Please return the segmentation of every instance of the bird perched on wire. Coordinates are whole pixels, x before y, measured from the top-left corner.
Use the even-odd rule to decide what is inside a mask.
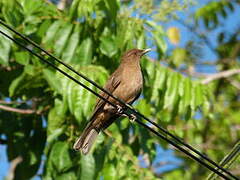
[[[140,60],[142,56],[152,49],[139,50],[141,49],[133,49],[124,53],[124,54],[121,58],[121,62],[119,66],[115,71],[110,77],[104,87],[106,90],[126,103],[131,104],[140,96],[143,85],[143,77],[140,64]],[[90,150],[97,136],[100,131],[105,129],[115,121],[118,117],[122,116],[122,106],[119,102],[108,95],[103,92],[99,94],[114,104],[119,108],[114,107],[102,99],[98,99],[92,116],[88,124],[81,135],[74,144],[73,149],[80,150],[83,154],[87,154]]]

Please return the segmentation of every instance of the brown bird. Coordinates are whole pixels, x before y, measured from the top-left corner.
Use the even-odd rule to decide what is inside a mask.
[[[143,77],[140,65],[140,58],[152,49],[139,50],[141,49],[133,49],[124,53],[124,55],[122,56],[120,65],[110,77],[107,82],[104,88],[115,96],[119,98],[126,103],[131,104],[140,96],[143,85]],[[103,100],[99,98],[97,101],[93,114],[87,126],[84,130],[81,136],[78,138],[73,147],[76,150],[80,150],[83,154],[87,154],[90,150],[99,132],[103,130],[113,123],[116,119],[122,115],[120,111],[122,107],[120,103],[105,93],[103,92],[99,94],[104,97],[110,101],[118,106],[120,108],[116,108],[111,105]]]

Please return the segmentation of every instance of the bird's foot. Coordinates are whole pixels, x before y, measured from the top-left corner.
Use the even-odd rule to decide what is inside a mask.
[[[131,123],[134,123],[137,118],[134,114],[130,114],[129,117]]]
[[[123,113],[123,108],[119,105],[117,105],[116,109],[117,107],[117,114],[122,115]]]

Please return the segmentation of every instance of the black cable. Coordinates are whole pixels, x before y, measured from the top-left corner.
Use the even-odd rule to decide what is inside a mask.
[[[79,81],[75,78],[71,76],[56,66],[52,63],[43,58],[39,55],[30,49],[14,39],[5,33],[0,30],[1,35],[2,34],[20,46],[28,51],[32,54],[39,58],[39,59],[43,61],[57,70],[72,80],[86,89],[98,97],[102,99],[116,108],[118,108],[118,106],[111,102],[109,100],[102,96],[97,93]]]
[[[139,115],[145,119],[145,120],[149,122],[162,131],[168,135],[181,144],[185,146],[197,154],[205,160],[212,164],[212,165],[216,166],[216,168],[221,170],[233,178],[237,180],[239,180],[239,178],[238,178],[224,168],[220,166],[215,162],[209,158],[208,157],[197,150],[193,148],[193,147],[186,143],[181,140],[177,137],[172,134],[165,129],[163,128],[153,121],[145,117],[145,116],[141,114]]]
[[[191,146],[192,145],[187,144],[177,137],[169,132],[165,129],[160,126],[151,120],[135,110],[134,108],[120,99],[113,95],[109,92],[90,79],[75,70],[70,66],[48,52],[33,41],[20,33],[16,31],[8,25],[3,22],[0,19],[0,23],[19,36],[31,44],[32,44],[37,48],[42,51],[55,60],[73,72],[77,75],[81,77],[85,80],[89,82],[102,91],[119,102],[123,105],[128,108],[133,112],[149,122],[155,126],[163,132],[168,135],[172,138],[176,140],[178,142],[182,144],[197,154],[201,157],[209,162],[215,166],[219,169],[233,177],[233,175],[229,172],[220,166],[215,162],[197,150]],[[113,103],[109,103],[112,105],[113,105]],[[104,100],[106,101],[106,97]]]
[[[214,172],[220,176],[227,180],[229,180],[231,179],[220,172],[219,171],[208,164],[195,156],[180,146],[176,144],[175,144],[167,138],[158,132],[148,126],[141,121],[140,122],[137,118],[135,121],[139,123],[141,125],[146,128],[159,137],[160,137],[166,141],[170,144],[172,145],[192,158],[193,159],[203,165],[207,168]]]
[[[89,79],[83,75],[74,70],[72,67],[64,63],[60,60],[49,53],[45,50],[43,49],[37,44],[23,35],[19,33],[6,24],[4,23],[0,20],[0,23],[21,37],[25,40],[32,44],[39,49],[44,52],[51,57],[61,64],[63,65],[75,73],[79,76],[83,78],[110,96],[118,101],[123,105],[127,107],[133,112],[146,120],[152,124],[165,133],[173,138],[177,141],[196,153],[197,154],[209,162],[214,165],[219,169],[228,174],[235,179],[238,179],[226,170],[204,155],[189,145],[185,143],[163,128],[140,113],[138,112],[132,107],[116,97],[98,85],[93,81]],[[2,34],[7,37],[13,41],[17,44],[36,56],[41,60],[53,67],[66,76],[85,88],[91,92],[98,97],[115,107],[118,108],[118,106],[112,103],[105,98],[100,95],[92,90],[82,83],[57,67],[31,50],[9,36],[5,33],[1,31]],[[125,113],[128,117],[130,115],[126,113]],[[178,146],[178,145],[174,143],[174,144]]]
[[[70,66],[48,52],[33,41],[20,33],[16,31],[8,25],[2,21],[0,19],[0,23],[19,36],[31,44],[32,44],[37,48],[42,51],[55,60],[73,72],[77,75],[81,77],[85,80],[89,82],[102,91],[119,102],[123,105],[128,108],[134,113],[138,115],[147,121],[155,126],[164,133],[168,135],[175,140],[181,144],[182,144],[194,152],[207,161],[215,166],[219,169],[233,177],[234,177],[232,174],[220,166],[215,162],[197,150],[191,146],[192,145],[187,144],[177,137],[151,120],[135,110],[134,108],[120,99],[113,95],[109,92],[90,79],[75,70]],[[107,101],[109,104],[113,105],[113,103],[110,103]],[[106,101],[106,98],[103,99]]]

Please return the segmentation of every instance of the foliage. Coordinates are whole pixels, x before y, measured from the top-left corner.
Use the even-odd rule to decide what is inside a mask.
[[[227,112],[222,111],[225,96],[218,94],[220,104],[214,108],[216,113],[211,109],[215,99],[218,84],[214,83],[209,86],[204,85],[199,81],[182,74],[178,68],[183,62],[189,52],[185,48],[174,50],[175,54],[171,56],[167,51],[166,34],[163,27],[158,23],[164,15],[173,16],[177,10],[181,10],[186,7],[186,3],[182,7],[179,1],[163,1],[159,4],[153,5],[154,1],[148,1],[143,5],[141,1],[93,0],[86,1],[74,0],[69,8],[62,11],[58,10],[55,5],[47,1],[39,0],[0,0],[0,19],[6,22],[20,32],[24,34],[53,54],[100,85],[104,85],[105,81],[118,65],[121,54],[129,48],[146,48],[148,43],[155,47],[159,60],[164,57],[169,59],[168,66],[163,65],[157,60],[152,60],[148,57],[142,58],[142,65],[145,81],[143,96],[135,105],[138,110],[164,127],[167,128],[193,145],[201,144],[200,148],[217,160],[221,159],[228,148],[239,136],[238,132],[228,143],[224,141],[232,132],[230,127],[225,135],[220,133],[238,121],[239,113],[233,110],[240,105],[236,102],[236,107],[229,108]],[[33,109],[34,113],[28,114],[0,110],[0,137],[6,137],[8,158],[9,162],[19,156],[23,156],[23,162],[17,166],[14,179],[28,179],[37,175],[39,168],[43,170],[40,176],[44,179],[101,179],[157,179],[157,173],[152,169],[139,167],[138,155],[148,154],[148,161],[152,163],[156,157],[155,144],[160,143],[163,147],[168,148],[168,144],[154,137],[146,130],[136,124],[131,125],[127,119],[121,119],[109,127],[106,134],[102,133],[98,138],[92,153],[86,156],[72,150],[73,142],[82,131],[91,115],[96,97],[69,79],[45,64],[4,37],[0,35],[0,77],[7,77],[0,80],[1,86],[0,95],[2,99],[11,98],[12,107],[20,109]],[[191,167],[191,171],[185,173],[182,167],[165,175],[170,179],[181,176],[190,180],[196,173],[196,177],[206,177],[206,169],[201,169],[202,173],[198,173],[199,165],[178,153],[178,155],[185,160],[184,166]],[[218,139],[214,139],[217,148],[221,148],[222,152],[218,152],[213,148],[206,149],[203,143],[207,143],[210,132],[221,135]],[[75,75],[64,67],[59,65],[61,69],[78,79],[93,90],[98,91],[94,86]],[[235,98],[233,87],[226,86],[228,93],[227,98]],[[8,33],[17,40],[22,41],[16,36],[0,25],[0,29]],[[135,17],[136,13],[140,15],[149,14],[147,19]],[[194,117],[197,111],[201,113],[202,119],[198,120]],[[221,118],[222,126],[217,125],[216,118]],[[44,56],[48,61],[53,61],[50,57]],[[224,119],[227,114],[231,122]],[[198,13],[197,18],[205,18]],[[231,43],[225,42],[221,45],[227,44],[231,47]],[[161,11],[155,11],[161,7]],[[34,51],[39,52],[34,47]]]

